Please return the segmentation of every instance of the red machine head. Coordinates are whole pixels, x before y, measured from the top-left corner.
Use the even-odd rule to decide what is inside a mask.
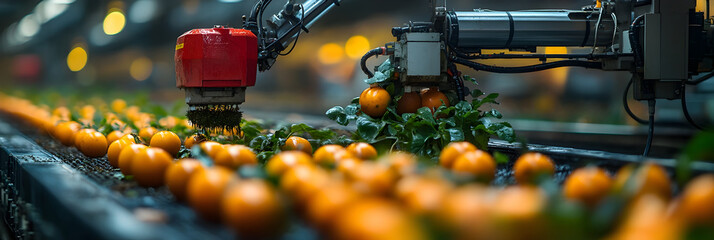
[[[194,87],[243,87],[255,85],[257,66],[257,38],[252,32],[242,29],[216,27],[208,29],[197,29],[191,30],[178,37],[175,52],[176,79],[177,87],[181,88]]]
[[[186,91],[186,102],[189,106],[187,116],[192,123],[200,128],[233,128],[239,125],[242,116],[237,106],[245,101],[245,87],[254,86],[256,79],[258,47],[256,36],[250,31],[242,29],[227,28],[220,26],[207,29],[197,29],[191,30],[178,37],[176,47],[175,56],[176,86]]]

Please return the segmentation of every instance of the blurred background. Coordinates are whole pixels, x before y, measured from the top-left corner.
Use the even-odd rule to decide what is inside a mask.
[[[40,88],[53,89],[61,94],[66,93],[132,98],[133,94],[146,93],[152,101],[163,102],[181,101],[185,94],[175,87],[174,52],[176,37],[191,29],[211,27],[216,24],[241,27],[241,15],[248,14],[256,0],[141,0],[107,1],[71,0],[13,1],[0,1],[0,91]],[[391,35],[391,28],[408,22],[429,20],[431,15],[428,0],[344,0],[342,6],[336,7],[299,38],[298,45],[290,55],[281,57],[270,71],[259,73],[256,86],[248,89],[244,108],[282,112],[292,112],[321,115],[332,106],[346,104],[368,86],[362,81],[367,76],[359,70],[359,59],[368,50],[395,40]],[[636,125],[624,112],[622,105],[623,90],[630,77],[630,73],[606,72],[576,68],[563,68],[527,74],[495,74],[478,72],[462,67],[462,72],[478,80],[478,86],[467,86],[472,89],[476,87],[487,93],[500,93],[498,109],[521,132],[556,131],[581,131],[612,134],[643,133],[639,127],[617,127]],[[447,8],[457,10],[480,8],[500,10],[549,9],[577,9],[592,4],[594,0],[515,0],[503,1],[481,0],[447,0]],[[706,126],[714,117],[714,80],[693,87],[688,94],[688,107],[695,120]],[[679,100],[658,102],[657,123],[670,127],[686,138],[691,135],[691,129],[684,120]],[[529,60],[490,60],[490,64],[512,66],[536,63]],[[646,104],[630,100],[630,106],[637,115],[646,116]],[[558,53],[573,52],[579,49],[543,48],[539,52]],[[271,15],[284,5],[284,1],[276,1],[265,11]],[[368,61],[369,66],[377,65],[387,58],[381,57]],[[582,123],[587,125],[558,125],[559,122]]]

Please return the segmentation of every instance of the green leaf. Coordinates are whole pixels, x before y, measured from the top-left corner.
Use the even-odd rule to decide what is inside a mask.
[[[450,137],[449,141],[453,142],[456,141],[464,141],[465,139],[464,133],[461,129],[455,128],[446,129],[449,134],[449,138]]]
[[[337,122],[338,124],[343,125],[347,125],[349,122],[348,118],[347,120],[347,115],[344,108],[340,106],[336,106],[331,108],[326,112],[327,117],[332,120]]]
[[[384,125],[384,123],[380,124],[368,119],[364,117],[361,117],[357,119],[357,130],[361,138],[369,142],[373,142],[374,140],[378,135],[381,131],[381,130]]]
[[[499,119],[502,118],[502,114],[498,111],[494,109],[489,110],[491,111],[484,112],[484,117],[491,117]]]
[[[478,85],[477,81],[473,78],[468,75],[463,75],[463,80],[466,81],[471,82],[477,85]]]
[[[423,107],[418,109],[416,114],[425,120],[432,124],[436,123],[432,113],[430,109],[427,107]]]
[[[501,139],[510,142],[514,142],[515,140],[515,135],[514,131],[509,123],[503,122],[498,122],[500,123],[495,123],[489,126],[488,129],[494,132],[496,136]]]
[[[360,106],[359,104],[353,104],[355,103],[348,105],[344,108],[344,113],[348,115],[349,118],[349,116],[353,116],[355,115],[359,112]]]

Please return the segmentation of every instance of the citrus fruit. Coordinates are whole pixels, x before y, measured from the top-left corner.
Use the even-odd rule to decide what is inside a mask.
[[[133,143],[123,139],[122,140],[118,140],[111,143],[108,148],[107,153],[107,158],[111,166],[115,167],[119,167],[119,157],[120,153],[123,149],[125,147]]]
[[[145,142],[149,142],[153,135],[157,133],[159,131],[155,128],[153,127],[145,127],[140,129],[138,134],[141,139]]]
[[[95,131],[90,131],[92,132],[85,133],[85,135],[79,139],[78,147],[85,156],[93,158],[97,157],[101,157],[107,154],[108,146],[107,141],[104,135],[100,133]]]
[[[334,230],[332,233],[334,239],[375,240],[385,239],[394,240],[406,239],[413,240],[424,239],[425,237],[418,226],[407,212],[394,203],[380,198],[369,198],[356,201],[349,205],[335,217]]]
[[[237,176],[231,171],[223,167],[218,167],[205,168],[203,171],[198,171],[189,178],[186,192],[189,205],[203,218],[212,221],[220,220],[221,210],[221,203],[224,192],[231,182],[237,179]]]
[[[221,210],[224,222],[229,226],[236,230],[241,237],[250,238],[264,238],[281,234],[284,222],[284,208],[281,203],[277,192],[266,181],[255,179],[248,179],[236,183],[229,186],[226,191],[221,202]]]
[[[590,207],[594,207],[604,199],[611,190],[613,182],[612,178],[601,168],[593,167],[584,167],[586,168],[581,168],[574,171],[567,177],[563,185],[563,194],[568,199],[581,202]]]
[[[199,144],[199,145],[202,149],[211,159],[215,159],[215,157],[224,147],[223,145],[217,142],[213,141],[204,141]]]
[[[361,142],[356,142],[347,146],[346,149],[348,151],[353,155],[358,158],[366,160],[371,159],[375,159],[377,156],[377,150],[371,145],[367,143]]]
[[[496,164],[495,160],[491,157],[489,153],[481,150],[475,150],[463,154],[456,159],[453,164],[452,169],[454,172],[468,174],[472,175],[478,179],[483,180],[489,182],[495,177],[496,168]]]
[[[271,176],[280,176],[289,169],[295,166],[300,165],[308,165],[312,164],[310,156],[305,153],[301,151],[285,151],[277,154],[270,158],[267,163],[265,167],[266,172]]]
[[[361,111],[368,115],[372,117],[377,118],[381,117],[386,111],[391,97],[388,92],[384,89],[380,87],[376,86],[371,86],[364,90],[360,95],[359,102]]]
[[[686,219],[695,224],[707,224],[711,225],[714,221],[714,195],[714,175],[710,174],[706,174],[697,177],[689,182],[682,193],[679,207],[679,211],[683,214]]]
[[[360,194],[352,189],[350,186],[342,182],[333,182],[320,189],[308,199],[306,209],[306,217],[312,224],[314,226],[323,231],[328,231],[331,227],[335,217],[341,211],[349,204],[359,198]]]
[[[540,153],[530,152],[522,155],[517,159],[513,167],[515,178],[518,183],[522,184],[533,183],[543,176],[547,176],[549,177],[553,175],[555,171],[555,167],[553,161],[547,156]]]
[[[188,136],[187,136],[184,141],[184,145],[186,149],[191,149],[194,145],[194,144],[203,142],[205,139],[203,136],[196,134]]]
[[[449,101],[445,94],[444,94],[436,89],[437,88],[431,87],[433,88],[430,88],[426,91],[422,93],[421,98],[421,106],[424,107],[428,107],[432,112],[432,113],[436,111],[441,105],[446,105],[444,106],[449,107],[450,105]]]
[[[409,113],[415,113],[418,109],[422,107],[422,100],[420,94],[417,92],[407,92],[397,101],[397,105],[396,110],[398,114]]]
[[[256,155],[250,148],[243,145],[228,145],[219,151],[214,160],[214,163],[219,166],[223,166],[230,169],[237,169],[243,165],[254,165],[258,164],[257,160]]]
[[[111,132],[106,136],[108,143],[110,143],[110,144],[117,140],[121,138],[125,135],[123,132],[116,130]]]
[[[173,161],[173,157],[161,148],[150,147],[140,151],[135,155],[131,165],[131,172],[138,184],[144,187],[158,187],[163,186],[166,170]]]
[[[464,141],[462,142],[453,142],[449,143],[446,147],[444,147],[440,154],[439,158],[439,162],[441,166],[448,169],[451,168],[455,160],[460,156],[467,152],[478,150],[475,146],[469,142]]]
[[[345,148],[339,145],[329,144],[330,145],[325,145],[319,148],[314,152],[313,159],[315,163],[322,165],[330,166],[336,164],[339,160],[337,156],[336,156],[338,152],[344,152],[343,155],[352,155],[346,152]]]
[[[151,137],[150,144],[151,147],[155,147],[160,148],[164,150],[172,156],[176,156],[181,148],[181,141],[177,134],[170,131],[160,131],[155,134]]]
[[[318,167],[311,165],[299,165],[287,170],[282,176],[280,180],[280,186],[282,190],[292,197],[299,206],[305,203],[308,197],[325,185],[329,182],[329,174],[324,170]]]
[[[185,200],[188,182],[191,176],[204,168],[200,161],[193,159],[189,158],[185,158],[171,164],[166,171],[165,176],[165,182],[169,190],[177,199],[181,201]]]
[[[661,166],[651,162],[647,162],[637,168],[633,165],[628,165],[620,168],[615,176],[614,189],[617,191],[624,191],[636,198],[649,194],[653,194],[667,201],[671,196],[671,183],[667,173]]]
[[[453,187],[451,183],[443,179],[434,177],[410,176],[399,180],[395,187],[394,194],[404,205],[407,209],[416,214],[428,214],[436,211],[442,203],[445,196],[451,191]]]
[[[281,146],[281,150],[286,151],[290,151],[294,150],[301,151],[305,152],[307,154],[312,155],[312,147],[308,140],[304,138],[296,136],[291,136],[286,140],[285,145]]]
[[[122,149],[119,154],[118,165],[123,175],[132,175],[132,162],[135,156],[141,151],[147,148],[147,146],[140,144],[130,144]]]
[[[68,146],[73,146],[75,139],[75,134],[80,131],[81,127],[79,123],[72,121],[68,121],[66,122],[62,122],[57,125],[54,130],[54,135],[63,145]]]

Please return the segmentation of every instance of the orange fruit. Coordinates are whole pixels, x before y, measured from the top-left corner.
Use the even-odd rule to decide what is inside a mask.
[[[205,141],[198,144],[211,159],[215,159],[215,157],[224,147],[223,145],[217,142],[213,141]]]
[[[539,188],[527,185],[516,185],[514,186],[509,186],[504,189],[497,195],[493,209],[494,212],[497,216],[513,220],[531,220],[537,217],[545,205],[546,201],[544,192]]]
[[[655,194],[646,194],[634,200],[620,221],[618,228],[613,235],[609,239],[640,240],[638,239],[657,240],[684,239],[685,233],[684,224],[681,219],[669,217],[666,200]]]
[[[432,177],[414,176],[410,176],[402,179],[396,184],[394,192],[395,197],[402,202],[407,209],[416,214],[426,214],[435,212],[440,207],[445,196],[451,191],[453,187],[451,183],[443,179]]]
[[[439,162],[441,166],[448,169],[451,168],[455,160],[460,156],[467,152],[478,150],[475,146],[469,142],[464,141],[462,142],[453,142],[449,143],[446,147],[444,147],[440,154],[439,158]]]
[[[518,183],[523,184],[532,183],[542,176],[552,176],[555,171],[555,167],[553,161],[547,156],[540,153],[530,152],[522,155],[517,159],[513,167],[515,178]]]
[[[347,174],[348,177],[352,182],[355,189],[363,193],[379,195],[386,195],[390,192],[398,177],[395,172],[390,169],[389,166],[372,162],[363,162],[356,166],[354,170]]]
[[[62,122],[58,124],[55,128],[54,136],[65,146],[73,146],[75,138],[75,134],[81,129],[81,125],[79,123],[72,121],[68,121],[66,122]]]
[[[301,151],[285,151],[277,154],[270,158],[266,164],[265,169],[268,175],[273,176],[280,176],[288,170],[293,167],[300,165],[308,165],[312,164],[310,156],[305,153]]]
[[[345,149],[345,148],[339,145],[329,144],[331,145],[325,145],[319,148],[314,152],[313,159],[315,163],[322,165],[330,166],[335,164],[339,161],[337,154],[339,152],[345,152],[341,155],[351,155]],[[345,156],[340,156],[343,157]]]
[[[312,155],[312,147],[308,140],[304,138],[296,136],[291,136],[286,140],[285,145],[281,146],[281,150],[286,151],[291,151],[293,150],[302,151],[310,155]]]
[[[396,204],[387,200],[376,198],[369,198],[356,201],[349,205],[335,217],[333,239],[374,240],[386,239],[393,240],[407,239],[412,240],[425,239],[425,235],[421,232],[420,228],[414,221],[410,215]]]
[[[122,99],[114,99],[111,103],[111,110],[117,113],[123,113],[127,106],[127,102]]]
[[[81,151],[80,139],[88,135],[89,133],[96,132],[96,130],[91,128],[80,129],[74,136],[74,139],[73,144],[77,149]]]
[[[434,87],[433,87],[422,93],[421,98],[421,107],[428,107],[432,112],[432,113],[436,111],[441,105],[446,105],[444,106],[449,107],[450,105],[449,101],[445,94],[439,91]]]
[[[567,177],[563,185],[563,195],[568,199],[581,202],[590,207],[594,207],[604,199],[611,190],[613,182],[612,178],[601,168],[593,167],[584,167],[586,168],[581,168],[574,171]]]
[[[346,149],[348,151],[353,155],[358,158],[366,160],[371,159],[375,159],[377,156],[377,150],[371,145],[367,143],[361,142],[356,142],[347,146]]]
[[[181,148],[181,141],[177,134],[170,131],[160,131],[152,136],[150,142],[149,146],[160,148],[164,150],[172,156],[176,156]]]
[[[205,139],[204,137],[197,134],[195,134],[185,138],[184,143],[185,148],[190,149],[194,146],[194,144],[203,142]]]
[[[436,215],[440,226],[454,233],[456,239],[478,239],[483,238],[488,239],[488,232],[492,229],[490,225],[494,221],[489,221],[492,213],[492,207],[495,196],[495,191],[490,189],[483,185],[470,184],[458,188],[450,192],[443,198],[443,202],[438,209]]]
[[[200,171],[204,168],[201,162],[195,159],[185,158],[171,164],[166,171],[165,176],[165,182],[169,190],[177,199],[181,201],[185,200],[186,196],[188,182],[192,175]]]
[[[195,173],[189,178],[186,192],[189,205],[203,218],[212,221],[216,221],[220,219],[221,211],[221,203],[225,190],[231,182],[237,180],[237,175],[233,174],[233,172],[223,167],[211,167]]]
[[[133,134],[126,134],[120,138],[120,140],[124,140],[132,143],[137,143],[135,138]]]
[[[237,169],[243,165],[254,165],[259,164],[257,160],[256,155],[250,148],[243,145],[228,145],[219,151],[214,160],[214,162],[216,165],[225,167],[231,169]]]
[[[68,108],[67,108],[63,106],[61,107],[56,108],[52,111],[52,115],[55,116],[60,117],[60,119],[66,120],[70,118],[71,114],[71,113]]]
[[[456,159],[453,164],[452,170],[457,173],[461,173],[470,174],[477,178],[477,179],[482,180],[489,182],[494,179],[496,170],[496,163],[489,153],[481,150],[475,150],[463,154]]]
[[[123,132],[116,130],[111,132],[106,136],[107,138],[107,140],[110,144],[117,140],[121,138],[125,135]]]
[[[628,165],[619,169],[615,177],[614,188],[617,191],[627,191],[633,194],[634,199],[648,194],[653,194],[665,200],[669,200],[671,196],[671,183],[667,173],[664,168],[651,162],[648,162],[637,168],[633,165]],[[629,183],[633,183],[628,186]]]
[[[416,155],[410,153],[397,151],[390,153],[383,158],[382,162],[386,163],[394,172],[401,176],[405,176],[411,174],[416,170],[417,166],[417,162],[418,160]]]
[[[354,201],[359,199],[360,194],[355,191],[348,185],[343,182],[333,182],[320,189],[308,198],[305,215],[312,225],[323,231],[328,231],[332,226],[335,217],[347,206]]]
[[[391,99],[391,97],[388,92],[384,89],[378,86],[371,86],[364,90],[360,95],[359,102],[361,109],[361,111],[370,116],[375,118],[379,118],[383,116]]]
[[[93,158],[101,157],[107,154],[108,146],[107,141],[104,135],[95,131],[87,133],[79,139],[78,147],[85,156]]]
[[[685,188],[681,196],[681,200],[678,211],[689,221],[696,224],[708,224],[711,226],[714,222],[714,175],[710,174],[706,174],[698,177],[689,182]]]
[[[330,178],[328,173],[324,170],[318,167],[311,165],[299,165],[287,170],[282,176],[280,180],[280,186],[282,190],[292,197],[299,206],[305,203],[310,196],[329,182]]]
[[[137,154],[148,147],[142,144],[130,144],[122,149],[119,154],[118,165],[123,175],[132,175],[132,162]]]
[[[138,184],[144,187],[158,187],[163,186],[166,170],[173,161],[173,157],[161,148],[150,147],[140,151],[135,155],[131,165],[131,172]]]
[[[224,223],[236,230],[239,236],[246,238],[264,238],[281,234],[284,222],[284,208],[281,203],[277,192],[268,183],[263,180],[253,179],[248,179],[236,183],[228,187],[221,202],[221,210],[223,217]]]
[[[153,135],[157,133],[158,131],[156,128],[152,127],[146,127],[140,129],[138,134],[141,139],[145,142],[149,142]]]
[[[397,101],[397,105],[396,110],[398,114],[409,113],[415,113],[418,109],[422,107],[422,100],[420,94],[417,92],[407,92]]]
[[[120,153],[123,149],[125,147],[133,143],[123,139],[122,140],[118,140],[111,143],[108,148],[107,153],[107,158],[111,166],[115,167],[119,167],[119,157]]]
[[[350,174],[361,164],[362,160],[355,158],[345,158],[347,159],[343,159],[338,162],[336,167],[338,172],[339,172],[346,175]]]

